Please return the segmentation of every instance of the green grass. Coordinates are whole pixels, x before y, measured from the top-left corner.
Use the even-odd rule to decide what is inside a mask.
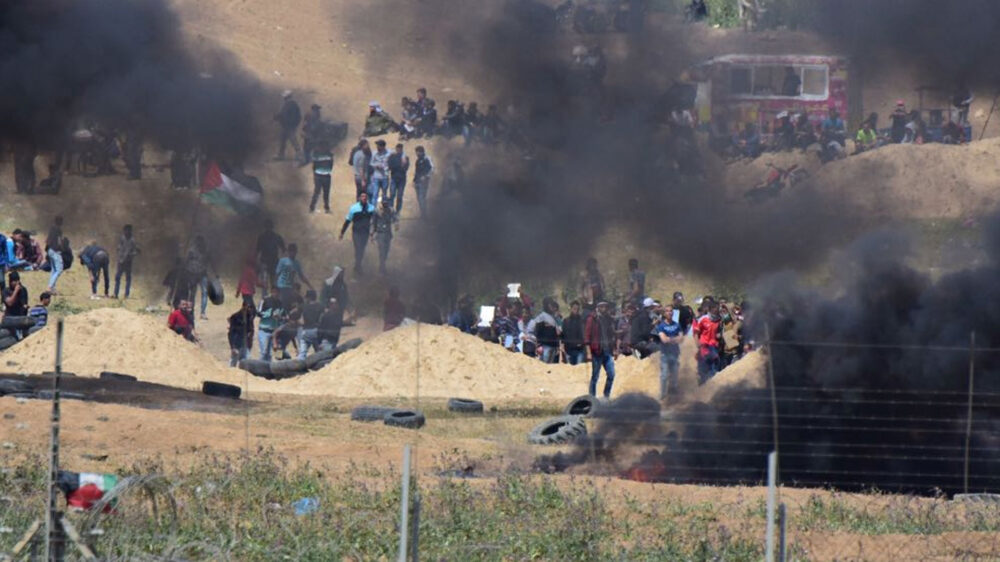
[[[794,512],[790,522],[793,527],[802,531],[847,532],[864,535],[902,534],[909,535],[932,535],[956,531],[970,531],[993,532],[1000,530],[1000,506],[992,504],[975,504],[965,505],[952,503],[943,498],[931,499],[875,494],[850,498],[835,493],[827,496],[812,495],[802,507]]]

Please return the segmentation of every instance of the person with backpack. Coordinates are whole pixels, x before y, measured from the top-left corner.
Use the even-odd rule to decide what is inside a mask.
[[[364,254],[372,229],[373,219],[376,211],[374,206],[368,202],[368,192],[361,192],[357,202],[350,206],[338,238],[342,240],[349,226],[352,228],[352,236],[355,252],[354,272],[359,276],[363,275],[362,265]]]
[[[47,234],[45,245],[45,249],[48,261],[49,267],[51,271],[47,291],[52,294],[58,294],[56,291],[56,284],[64,269],[67,268],[63,258],[65,250],[68,246],[65,242],[62,231],[63,221],[63,216],[56,216]]]
[[[91,286],[91,300],[99,299],[97,292],[98,284],[103,272],[104,288],[104,294],[105,298],[109,298],[109,265],[110,259],[107,250],[97,244],[96,241],[92,241],[81,251],[80,260],[88,269]]]
[[[132,280],[132,267],[134,258],[141,252],[133,237],[133,228],[131,224],[126,224],[123,228],[122,233],[119,239],[117,249],[117,259],[114,294],[115,299],[119,299],[119,294],[121,279],[124,274],[125,277],[125,298],[129,299]]]

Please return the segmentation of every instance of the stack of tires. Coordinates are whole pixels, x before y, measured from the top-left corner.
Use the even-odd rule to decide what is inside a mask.
[[[571,401],[563,410],[563,415],[548,420],[538,425],[530,431],[527,437],[529,443],[540,445],[553,445],[574,443],[580,438],[587,435],[587,430],[585,419],[594,415],[604,403],[600,400],[590,395],[583,395]]]
[[[4,316],[0,322],[0,351],[3,351],[14,346],[20,341],[17,336],[17,331],[27,330],[27,334],[30,335],[42,329],[45,326],[36,326],[36,318],[25,316]]]

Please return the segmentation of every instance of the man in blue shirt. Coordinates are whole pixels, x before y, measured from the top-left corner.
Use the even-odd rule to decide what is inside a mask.
[[[34,318],[36,321],[35,327],[43,327],[47,325],[48,313],[48,307],[51,303],[51,295],[48,291],[41,293],[39,300],[39,304],[31,308],[28,312],[28,316]]]
[[[664,307],[661,321],[656,326],[655,331],[660,343],[660,388],[661,400],[665,401],[669,398],[673,400],[677,396],[678,388],[678,380],[680,344],[683,337],[683,333],[681,325],[673,319],[673,306],[668,304]]]
[[[302,281],[309,289],[314,289],[303,272],[300,262],[296,259],[297,253],[297,245],[293,243],[288,245],[287,250],[287,255],[280,260],[276,267],[276,286],[279,290],[280,298],[283,305],[286,311],[291,309],[293,298],[295,295],[295,286],[297,277],[301,277]]]
[[[367,192],[361,192],[358,197],[358,201],[350,207],[339,235],[339,239],[342,240],[349,226],[352,228],[352,235],[355,251],[355,261],[354,270],[357,276],[362,276],[362,262],[367,244],[372,232],[372,225],[375,208],[369,201]]]
[[[824,143],[831,141],[837,141],[841,146],[845,146],[846,142],[846,127],[844,121],[840,118],[837,109],[830,107],[827,118],[823,121],[821,130],[824,137]]]

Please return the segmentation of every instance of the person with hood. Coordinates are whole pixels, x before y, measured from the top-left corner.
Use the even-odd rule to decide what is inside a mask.
[[[379,136],[393,132],[399,132],[400,127],[382,107],[376,100],[369,103],[369,113],[365,120],[364,135],[370,137]]]
[[[392,205],[393,202],[391,198],[383,198],[379,207],[373,219],[372,238],[377,242],[379,258],[379,271],[382,276],[387,275],[386,263],[393,237],[393,230],[398,231],[399,227],[398,216]]]
[[[697,321],[693,327],[692,331],[698,342],[698,350],[697,359],[698,365],[699,385],[702,385],[715,375],[719,369],[721,360],[720,351],[721,318],[719,304],[713,300],[707,304],[708,312]]]
[[[301,151],[296,136],[298,126],[301,121],[301,111],[299,106],[292,96],[292,90],[285,90],[282,95],[283,100],[281,108],[274,118],[278,123],[281,130],[281,134],[279,148],[276,158],[278,160],[284,160],[286,144],[291,144],[294,151],[296,160],[301,159]]]
[[[129,299],[132,280],[132,267],[134,258],[139,255],[140,251],[138,246],[133,236],[133,228],[131,224],[126,224],[123,228],[122,233],[119,239],[117,249],[117,260],[115,280],[114,298],[119,298],[120,283],[123,275],[125,276],[125,298]]]
[[[104,278],[104,294],[105,298],[109,297],[109,254],[104,248],[98,245],[96,241],[93,241],[80,252],[80,260],[88,269],[91,286],[91,300],[98,299],[97,290],[102,271]]]
[[[616,348],[614,321],[610,313],[610,304],[602,300],[597,303],[596,310],[588,317],[585,329],[585,339],[591,353],[592,361],[592,374],[589,386],[589,394],[594,397],[602,366],[607,374],[603,392],[604,398],[610,398],[611,391],[615,376],[614,363],[615,359],[614,352]]]
[[[240,309],[228,318],[228,330],[227,335],[231,351],[230,367],[236,367],[241,360],[249,359],[253,344],[254,334],[254,321],[257,314],[252,301],[243,301]]]
[[[540,359],[545,363],[557,363],[559,356],[559,344],[561,333],[561,320],[558,303],[551,297],[544,297],[543,302],[543,311],[530,321],[525,330],[534,336],[537,343],[541,350]]]
[[[368,193],[362,191],[357,200],[349,209],[339,235],[339,239],[342,240],[348,228],[351,227],[354,247],[354,271],[357,276],[363,275],[362,264],[366,247],[372,231],[372,224],[375,213],[375,207],[369,202]]]

